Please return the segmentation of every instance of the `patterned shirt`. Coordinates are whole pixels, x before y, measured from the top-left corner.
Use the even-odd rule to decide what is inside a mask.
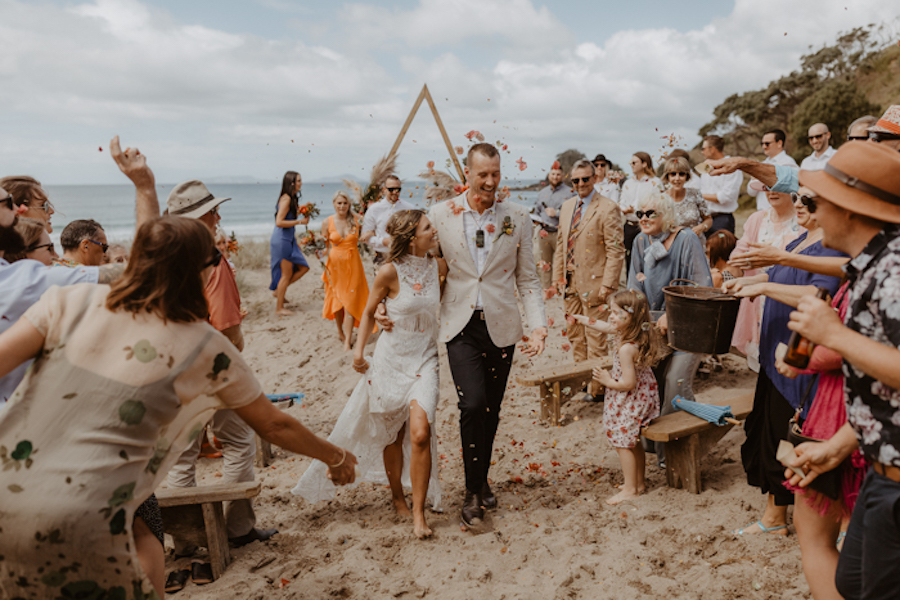
[[[845,326],[891,348],[900,348],[900,225],[888,225],[869,242],[863,251],[844,267],[851,282]],[[844,360],[843,367],[848,420],[856,432],[861,450],[868,456],[882,463],[900,467],[900,391],[883,384]]]

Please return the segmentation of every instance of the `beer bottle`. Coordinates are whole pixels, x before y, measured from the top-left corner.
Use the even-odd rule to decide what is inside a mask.
[[[788,348],[783,359],[786,364],[798,369],[806,369],[815,345],[804,337],[799,332],[793,331],[788,344]],[[817,291],[816,297],[823,300],[828,296],[828,289],[819,287]]]

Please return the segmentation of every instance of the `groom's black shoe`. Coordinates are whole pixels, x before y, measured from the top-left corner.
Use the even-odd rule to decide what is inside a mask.
[[[469,528],[478,527],[481,525],[484,517],[484,511],[480,494],[473,493],[467,490],[461,512],[461,521],[463,525]]]
[[[491,510],[497,508],[497,500],[490,487],[486,481],[481,490],[480,494],[481,500],[481,504],[484,509]]]

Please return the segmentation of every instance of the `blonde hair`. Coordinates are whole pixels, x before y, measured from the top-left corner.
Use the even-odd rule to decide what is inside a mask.
[[[662,231],[670,232],[675,231],[677,227],[676,223],[674,202],[669,195],[663,193],[657,189],[656,189],[639,200],[638,205],[638,209],[644,209],[651,204],[655,204],[655,210],[659,213],[661,220]]]
[[[680,156],[669,158],[664,165],[664,173],[663,177],[667,182],[669,174],[676,172],[684,172],[687,174],[686,181],[691,179],[692,175],[691,167],[688,160]]]
[[[391,244],[387,259],[387,262],[393,262],[410,253],[410,245],[415,236],[419,224],[421,220],[425,215],[424,211],[416,209],[399,211],[392,216],[389,220],[386,227],[387,232],[391,239]]]
[[[620,308],[629,314],[629,321],[620,335],[622,343],[631,343],[636,345],[638,349],[636,365],[640,367],[647,367],[652,366],[658,361],[662,344],[659,332],[652,322],[648,302],[645,296],[638,292],[630,290],[625,290],[614,293],[609,300],[610,308],[614,305]]]

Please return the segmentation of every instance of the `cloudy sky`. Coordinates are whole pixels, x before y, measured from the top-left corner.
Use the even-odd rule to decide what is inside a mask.
[[[31,174],[49,184],[122,182],[106,151],[110,137],[116,133],[149,156],[160,183],[196,177],[246,176],[277,182],[286,169],[299,169],[307,181],[355,172],[362,177],[391,146],[424,82],[429,86],[454,145],[466,145],[465,133],[474,129],[509,146],[505,173],[518,176],[514,160],[522,157],[529,167],[520,176],[540,178],[557,153],[574,147],[592,156],[600,151],[624,166],[632,152],[642,149],[658,156],[665,135],[682,136],[685,148],[698,143],[697,129],[710,120],[712,109],[728,95],[760,87],[797,67],[799,56],[855,26],[899,19],[897,0],[693,0],[689,2],[569,0],[393,0],[345,2],[341,0],[90,0],[0,0],[0,174]],[[442,166],[448,154],[424,105],[400,149],[400,175],[414,177],[430,159]]]

